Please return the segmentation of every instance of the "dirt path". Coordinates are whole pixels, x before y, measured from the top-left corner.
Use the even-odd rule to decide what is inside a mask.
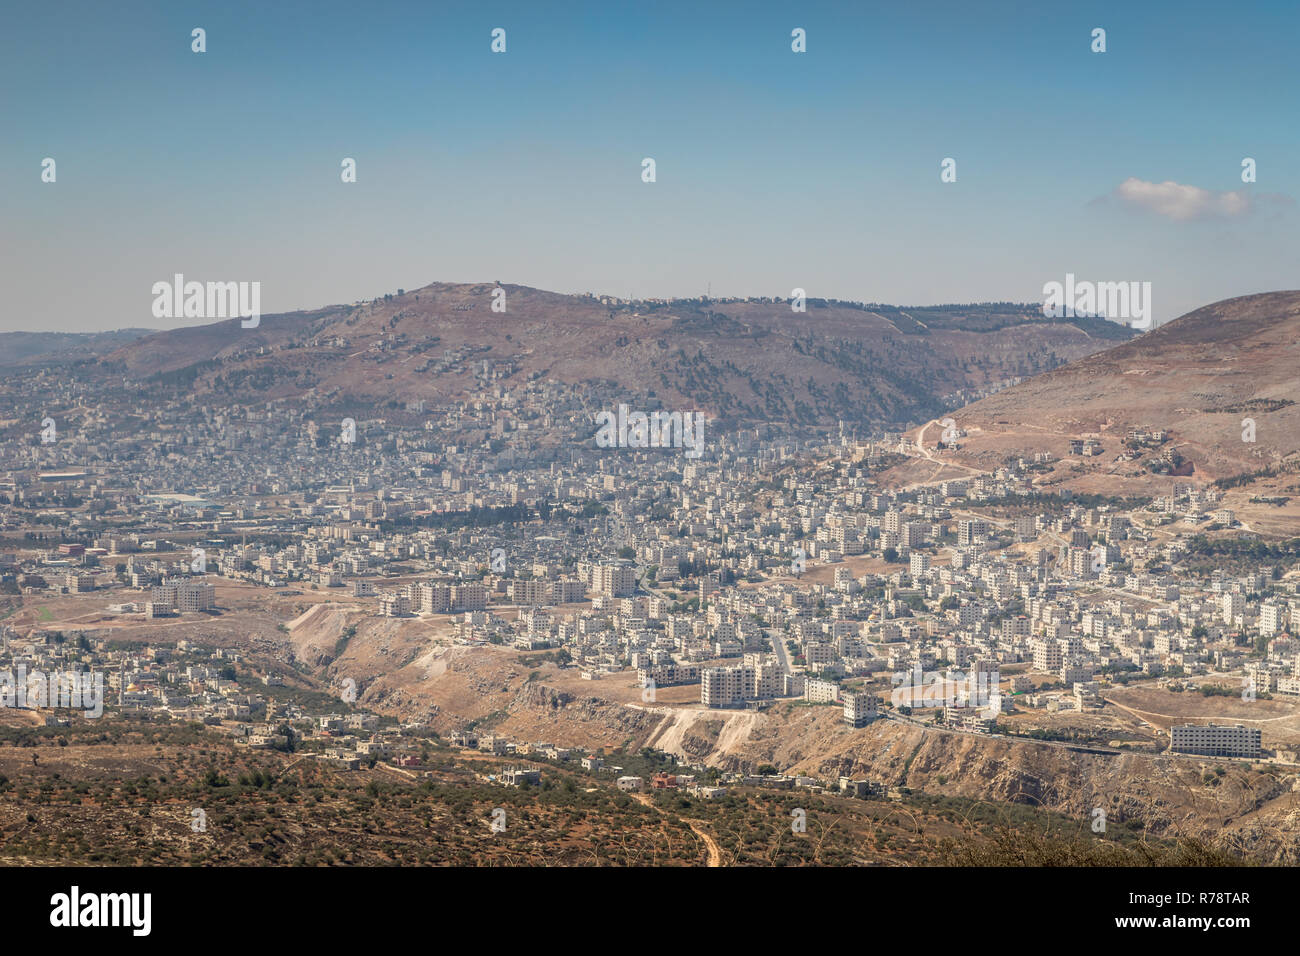
[[[1120,703],[1112,698],[1106,697],[1102,697],[1104,702],[1112,705],[1129,714],[1135,718],[1140,722],[1154,729],[1162,730],[1166,729],[1147,719],[1147,717],[1163,717],[1167,716],[1139,710]]]
[[[394,773],[415,781],[420,779],[418,775],[410,770],[386,763],[381,761],[377,763],[374,769]]]
[[[915,445],[918,454],[910,457],[919,457],[934,464],[936,469],[929,479],[911,483],[905,486],[900,490],[913,490],[919,487],[927,487],[941,483],[939,478],[945,468],[961,469],[970,475],[983,475],[988,473],[984,470],[952,461],[936,458],[926,446],[924,442],[925,435],[930,425],[940,423],[932,420],[921,427],[917,434]]]
[[[304,754],[299,756],[281,768],[277,775],[277,776],[281,776],[294,767],[306,760],[311,759],[309,756]]]
[[[704,843],[707,851],[707,867],[719,867],[723,866],[721,850],[715,839],[700,826],[698,821],[683,818],[688,824],[693,833]],[[648,794],[640,793],[628,794],[642,804],[655,810],[662,815],[663,811],[656,805]]]
[[[1159,712],[1141,710],[1118,702],[1106,696],[1103,700],[1136,717],[1143,722],[1162,730],[1168,729],[1145,719],[1149,717],[1160,718],[1169,721],[1171,726],[1179,721],[1215,720],[1213,715],[1205,717],[1164,714]],[[1296,714],[1284,714],[1279,716],[1260,718],[1230,717],[1232,721],[1242,723],[1253,723],[1257,724],[1296,719]]]
[[[708,855],[707,867],[722,867],[722,860],[720,848],[712,836],[699,827],[695,821],[687,820],[691,830],[706,844]]]

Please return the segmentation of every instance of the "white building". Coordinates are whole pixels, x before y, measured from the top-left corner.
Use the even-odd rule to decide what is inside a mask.
[[[1227,726],[1211,724],[1205,726],[1194,725],[1176,726],[1171,729],[1171,751],[1198,755],[1249,758],[1258,758],[1261,753],[1261,731],[1257,728],[1248,728],[1243,725]]]
[[[843,709],[843,718],[845,722],[855,727],[863,727],[875,720],[878,716],[878,709],[879,699],[874,695],[863,692],[846,692],[842,695]]]
[[[833,703],[839,699],[839,686],[837,682],[816,678],[806,679],[804,694],[806,700],[813,703]]]
[[[707,707],[728,707],[741,703],[747,698],[754,681],[754,670],[752,666],[740,665],[741,666],[706,668],[701,674],[701,703]]]

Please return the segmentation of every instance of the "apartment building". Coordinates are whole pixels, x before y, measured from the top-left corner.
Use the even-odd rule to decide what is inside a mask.
[[[1240,593],[1224,593],[1220,598],[1220,606],[1221,618],[1225,624],[1232,625],[1236,618],[1243,616],[1245,611],[1245,596]]]
[[[157,604],[167,604],[177,611],[184,612],[197,612],[215,607],[215,587],[202,579],[167,579],[163,584],[153,586],[151,590],[151,602]]]
[[[643,687],[666,687],[670,686],[695,683],[701,681],[701,669],[698,665],[669,663],[638,668],[638,683]]]
[[[486,609],[487,599],[487,591],[485,586],[478,582],[468,582],[452,585],[450,597],[452,609],[458,611],[481,611]]]
[[[838,682],[815,678],[810,678],[805,681],[804,695],[806,700],[813,703],[832,703],[838,700],[840,688]]]
[[[863,727],[875,720],[878,716],[879,698],[871,694],[863,692],[844,692],[842,696],[844,722],[858,728]]]
[[[432,582],[426,582],[415,585],[412,602],[413,609],[419,613],[446,613],[452,610],[451,595],[451,589],[449,585]]]
[[[1283,630],[1290,618],[1290,608],[1285,605],[1269,602],[1260,606],[1259,626],[1261,634],[1272,636]]]
[[[1170,750],[1174,752],[1200,755],[1245,758],[1258,758],[1261,753],[1261,731],[1257,728],[1248,728],[1243,725],[1225,726],[1211,723],[1205,726],[1196,725],[1176,726],[1171,729],[1171,741]]]
[[[701,672],[701,702],[704,706],[713,708],[734,706],[744,702],[748,697],[754,681],[754,667],[746,665],[706,668]]]
[[[599,565],[591,568],[591,590],[600,595],[611,597],[628,597],[635,591],[635,569],[632,565],[618,564],[616,565]]]
[[[1063,661],[1060,643],[1055,640],[1036,640],[1032,642],[1034,666],[1035,670],[1054,673],[1061,669]]]
[[[93,576],[71,572],[65,576],[65,586],[70,593],[89,593],[95,590],[95,580]]]

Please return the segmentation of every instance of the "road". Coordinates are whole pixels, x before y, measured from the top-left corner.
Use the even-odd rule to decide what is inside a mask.
[[[637,587],[654,596],[666,600],[671,600],[671,597],[664,591],[657,587],[653,587],[648,583],[649,579],[648,568],[642,568],[636,583]]]
[[[939,465],[962,469],[971,474],[978,475],[986,475],[987,471],[953,461],[935,458],[929,449],[924,445],[924,437],[931,424],[941,424],[933,420],[920,427],[915,444],[919,454],[926,459]]]
[[[714,838],[699,826],[698,821],[691,820],[683,817],[694,834],[704,843],[707,853],[707,867],[719,867],[723,866],[721,849]],[[643,793],[632,793],[628,794],[639,802],[663,815],[664,811],[655,804],[650,795]]]
[[[775,635],[764,629],[764,634],[768,637],[772,645],[774,653],[783,672],[790,673],[790,667],[787,650],[779,634]]]

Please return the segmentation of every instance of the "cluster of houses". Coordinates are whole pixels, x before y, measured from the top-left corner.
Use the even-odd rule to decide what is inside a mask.
[[[901,675],[948,670],[992,674],[1023,664],[985,699],[938,703],[951,727],[981,731],[1011,707],[1049,711],[1102,709],[1107,680],[1239,673],[1253,694],[1300,694],[1300,598],[1294,577],[1272,566],[1209,574],[1193,570],[1192,539],[1208,526],[1236,522],[1214,488],[1180,483],[1145,507],[1083,502],[1033,484],[1050,453],[1010,461],[985,474],[902,490],[882,488],[875,476],[911,447],[897,433],[859,442],[847,430],[760,425],[713,430],[699,458],[675,449],[601,448],[593,439],[595,415],[633,399],[606,385],[561,383],[539,375],[517,382],[513,359],[487,358],[479,347],[447,349],[430,339],[422,369],[470,381],[465,397],[449,402],[393,401],[391,416],[332,422],[291,401],[249,407],[176,398],[156,404],[100,405],[84,383],[34,371],[13,414],[42,420],[36,402],[89,410],[60,425],[57,439],[17,445],[0,477],[0,530],[31,545],[0,554],[0,586],[33,595],[59,593],[101,603],[110,614],[154,617],[214,612],[219,581],[234,580],[275,588],[342,589],[377,617],[453,617],[456,641],[549,651],[593,681],[633,669],[649,703],[660,688],[698,685],[704,708],[760,707],[782,698],[838,707],[853,728],[876,720]],[[229,678],[234,652],[115,651],[91,634],[89,651],[37,629],[12,639],[11,657],[78,662],[106,670],[120,708],[261,726],[249,746],[281,746],[266,698]],[[1072,442],[1070,454],[1102,454],[1099,438]],[[1130,435],[1139,444],[1161,444],[1167,434]]]

